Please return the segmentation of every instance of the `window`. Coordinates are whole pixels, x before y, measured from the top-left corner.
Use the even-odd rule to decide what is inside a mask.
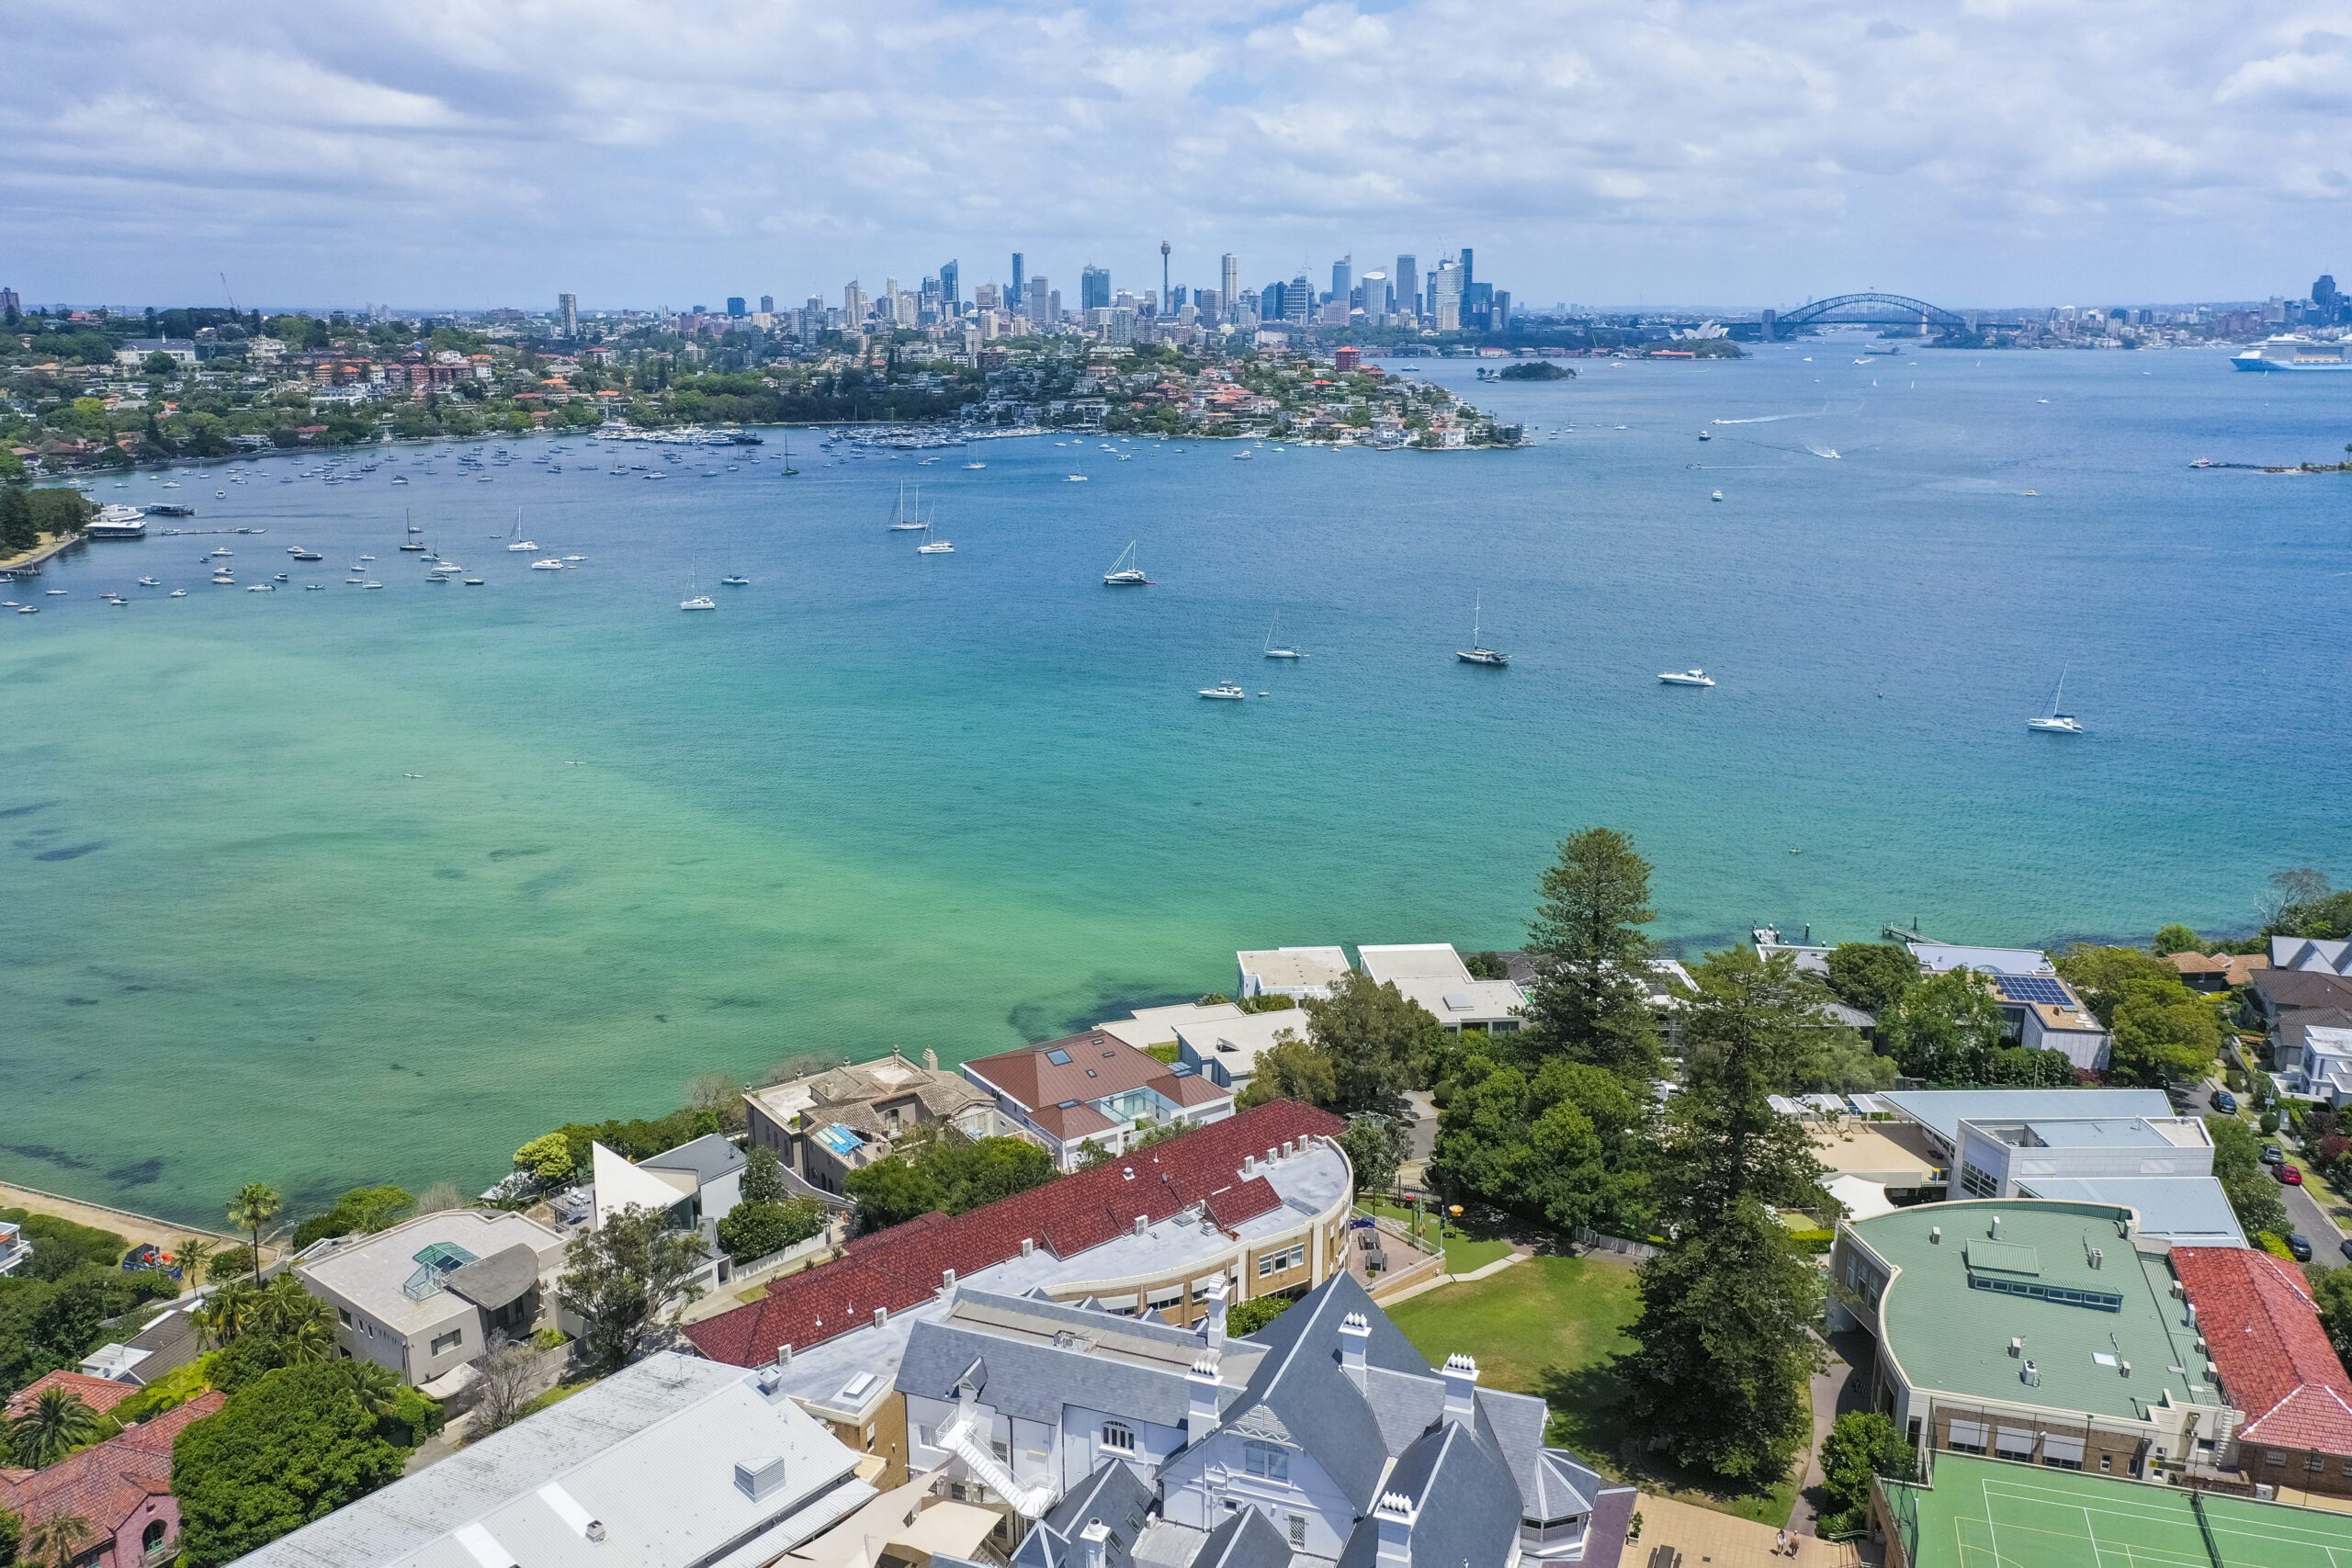
[[[1046,1053],[1046,1059],[1050,1064],[1057,1066],[1068,1066],[1071,1064],[1071,1058],[1068,1051],[1057,1048]]]
[[[1290,1478],[1289,1451],[1279,1445],[1252,1439],[1244,1443],[1244,1466],[1246,1473],[1254,1477],[1287,1483]]]
[[[1133,1430],[1123,1422],[1106,1422],[1102,1430],[1101,1443],[1103,1448],[1121,1452],[1132,1453],[1136,1447]]]
[[[2266,1463],[2271,1466],[2284,1466],[2287,1461],[2287,1457],[2284,1451],[2273,1449],[2266,1451]]]
[[[146,1553],[153,1553],[163,1545],[167,1532],[166,1523],[161,1519],[153,1519],[146,1525],[141,1535],[141,1551]]]
[[[2325,1463],[2324,1457],[2317,1453],[2307,1454],[2305,1464],[2307,1471],[2316,1474],[2324,1472]]]
[[[938,1430],[935,1425],[920,1423],[916,1427],[916,1441],[922,1446],[927,1448],[938,1448]]]
[[[1302,1516],[1294,1513],[1287,1516],[1287,1531],[1289,1544],[1295,1549],[1304,1548],[1306,1540],[1306,1519]]]
[[[344,1326],[348,1327],[353,1325],[353,1315],[347,1307],[338,1307],[337,1311],[340,1321]]]
[[[436,1357],[461,1345],[463,1338],[462,1329],[454,1329],[446,1334],[435,1337],[431,1343],[430,1354]]]
[[[1961,1186],[1970,1195],[1981,1198],[1997,1197],[1997,1182],[1990,1174],[1971,1164],[1962,1163]]]
[[[2099,1457],[2099,1467],[2102,1472],[2111,1472],[2113,1466],[2113,1454],[2109,1452],[2103,1452]]]

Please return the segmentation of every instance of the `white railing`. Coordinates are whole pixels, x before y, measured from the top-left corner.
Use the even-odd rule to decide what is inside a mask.
[[[1027,1486],[1018,1481],[1005,1463],[997,1459],[985,1438],[975,1428],[977,1423],[959,1415],[938,1433],[938,1446],[962,1459],[972,1475],[999,1495],[1025,1520],[1037,1520],[1057,1501],[1057,1492],[1048,1482]]]

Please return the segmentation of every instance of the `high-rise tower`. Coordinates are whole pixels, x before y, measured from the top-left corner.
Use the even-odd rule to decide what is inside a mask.
[[[1222,257],[1221,275],[1220,309],[1227,318],[1231,319],[1237,310],[1240,288],[1238,255],[1227,252]]]
[[[1163,265],[1163,285],[1159,303],[1161,314],[1172,314],[1174,306],[1170,303],[1172,295],[1170,284],[1170,259],[1172,248],[1170,241],[1163,239],[1159,245]]]

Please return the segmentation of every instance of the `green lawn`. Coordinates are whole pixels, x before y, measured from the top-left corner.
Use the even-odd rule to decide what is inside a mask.
[[[1608,1363],[1632,1343],[1626,1332],[1640,1312],[1635,1270],[1611,1259],[1538,1256],[1475,1283],[1445,1285],[1390,1307],[1389,1315],[1434,1365],[1456,1351],[1476,1359],[1482,1385],[1542,1396],[1552,1409],[1549,1441],[1574,1451],[1614,1479],[1632,1479],[1649,1490],[1775,1528],[1788,1519],[1796,1495],[1792,1480],[1760,1493],[1727,1494],[1692,1483],[1693,1480],[1645,1460],[1629,1469],[1620,1457],[1624,1430],[1608,1407],[1619,1387]]]
[[[1443,1224],[1443,1249],[1448,1273],[1468,1273],[1508,1254],[1512,1249],[1508,1240],[1474,1222],[1455,1222],[1448,1218]],[[1414,1218],[1410,1209],[1385,1200],[1367,1199],[1358,1201],[1359,1210],[1411,1226]],[[1440,1228],[1436,1215],[1425,1213],[1421,1222],[1424,1245],[1434,1244]]]

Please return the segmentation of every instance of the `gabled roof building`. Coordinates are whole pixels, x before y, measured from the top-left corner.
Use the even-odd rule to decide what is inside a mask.
[[[2256,1483],[2352,1496],[2352,1384],[2324,1328],[2299,1267],[2261,1251],[2240,1247],[2176,1247],[2171,1258],[2220,1376],[2222,1393],[2245,1416],[2232,1448],[2217,1456],[2223,1468],[2234,1467]]]
[[[1065,1171],[1075,1168],[1097,1150],[1115,1154],[1128,1147],[1138,1135],[1170,1124],[1209,1122],[1232,1114],[1235,1095],[1181,1063],[1172,1066],[1099,1029],[964,1063],[961,1072],[991,1097],[999,1111],[1040,1141]]]

